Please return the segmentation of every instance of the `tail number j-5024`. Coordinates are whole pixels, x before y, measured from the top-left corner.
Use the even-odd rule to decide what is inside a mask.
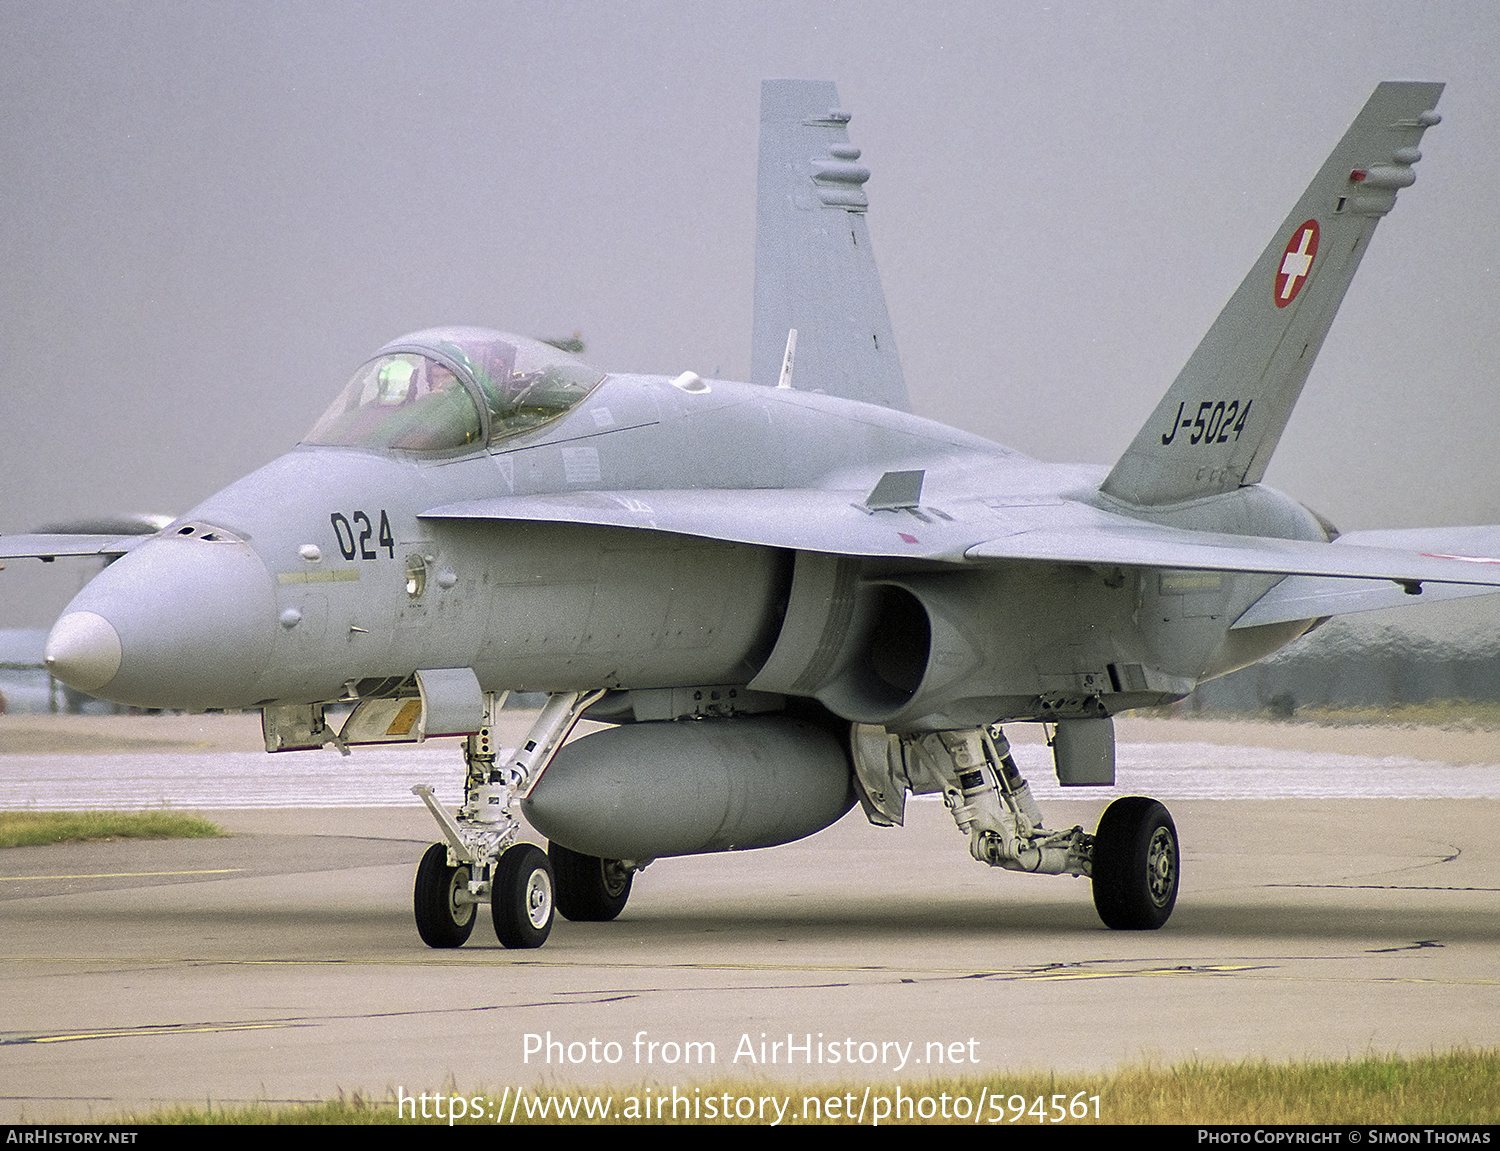
[[[1239,400],[1200,401],[1195,414],[1190,412],[1185,401],[1181,403],[1168,431],[1160,436],[1163,447],[1172,444],[1182,429],[1193,429],[1186,437],[1189,444],[1212,443],[1226,443],[1240,438],[1253,402],[1249,400],[1241,404]]]
[[[379,512],[378,527],[369,514],[363,511],[355,511],[350,518],[339,512],[331,513],[330,520],[340,552],[346,560],[379,558],[378,549],[385,549],[388,558],[394,558],[395,543],[387,512],[383,509]]]

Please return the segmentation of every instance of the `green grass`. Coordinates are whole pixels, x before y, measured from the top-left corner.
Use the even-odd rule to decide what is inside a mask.
[[[930,1098],[939,1111],[947,1094],[951,1123],[974,1123],[972,1104],[956,1105],[955,1099],[1000,1098],[998,1126],[1038,1125],[1030,1107],[1039,1096],[1048,1110],[1053,1094],[1063,1095],[1064,1106],[1082,1092],[1092,1122],[1093,1105],[1086,1097],[1099,1095],[1099,1122],[1129,1124],[1493,1124],[1500,1120],[1500,1049],[1458,1051],[1411,1059],[1376,1056],[1327,1062],[1134,1065],[1095,1075],[1017,1074],[902,1082],[900,1088],[905,1097]],[[309,1105],[261,1104],[235,1108],[179,1107],[121,1116],[111,1121],[126,1124],[391,1124],[399,1121],[393,1094],[379,1101],[363,1094],[341,1095],[337,1099]],[[763,1079],[724,1079],[710,1083],[678,1084],[679,1096],[790,1097],[784,1122],[818,1122],[800,1117],[805,1099],[853,1096],[853,1110],[866,1101],[866,1123],[870,1123],[875,1095],[894,1096],[894,1081],[870,1086],[863,1082],[810,1084]],[[555,1086],[536,1089],[551,1099],[611,1099],[613,1115],[624,1116],[630,1104],[671,1092],[670,1082],[622,1088],[583,1089]],[[496,1109],[506,1090],[459,1091],[449,1084],[441,1093],[462,1098],[484,1097]],[[435,1090],[414,1086],[404,1089],[409,1096]],[[987,1119],[998,1111],[986,1103],[980,1113]],[[668,1113],[651,1121],[672,1122]],[[525,1121],[524,1101],[516,1123]],[[522,1099],[537,1097],[529,1088]],[[493,1114],[481,1121],[494,1126]]]
[[[123,838],[207,838],[224,836],[225,832],[215,824],[199,818],[167,812],[15,812],[0,812],[0,848]]]

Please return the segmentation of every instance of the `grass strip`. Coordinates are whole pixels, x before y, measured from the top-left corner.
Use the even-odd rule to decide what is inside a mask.
[[[220,837],[227,834],[215,824],[200,818],[168,812],[12,812],[0,812],[0,848],[123,838],[205,838]]]
[[[255,1104],[237,1107],[175,1107],[118,1117],[121,1124],[384,1124],[422,1122],[448,1125],[450,1111],[460,1124],[515,1124],[722,1123],[769,1123],[779,1112],[762,1101],[782,1100],[781,1124],[977,1123],[989,1126],[1056,1125],[1059,1106],[1070,1123],[1152,1124],[1465,1125],[1500,1123],[1500,1049],[1458,1050],[1424,1057],[1370,1056],[1340,1061],[1138,1064],[1099,1074],[1026,1073],[907,1081],[806,1083],[739,1078],[675,1085],[679,1113],[672,1117],[673,1084],[659,1082],[623,1088],[578,1088],[553,1084],[524,1089],[517,1106],[514,1087],[498,1090],[418,1089],[426,1119],[405,1087],[406,1116],[399,1118],[395,1092],[380,1100],[358,1093],[307,1105]]]

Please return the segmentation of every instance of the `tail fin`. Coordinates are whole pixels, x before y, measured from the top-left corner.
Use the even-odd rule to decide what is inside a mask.
[[[1433,109],[1444,86],[1436,83],[1390,82],[1381,83],[1180,373],[1161,403],[1102,485],[1103,492],[1137,506],[1165,505],[1259,483],[1378,221],[1394,206],[1397,190],[1414,182],[1413,164],[1421,158],[1416,146],[1426,128],[1440,121]]]
[[[777,386],[794,329],[796,356],[789,386],[910,411],[910,405],[865,222],[867,168],[857,163],[861,152],[850,145],[846,126],[850,116],[839,109],[835,84],[826,81],[768,80],[763,82],[758,188],[755,293],[751,380],[760,385]]]

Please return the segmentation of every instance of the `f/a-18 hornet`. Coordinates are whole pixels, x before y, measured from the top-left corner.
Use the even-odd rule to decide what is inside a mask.
[[[1174,909],[1182,860],[1173,820],[1156,800],[1118,798],[1093,830],[1050,827],[1012,758],[1002,724],[1047,723],[1058,781],[1067,787],[1114,784],[1114,714],[1182,699],[1199,683],[1262,659],[1335,614],[1498,590],[1500,528],[1338,532],[1261,479],[1371,235],[1413,177],[1441,84],[1381,83],[1114,468],[1049,464],[912,414],[866,228],[868,175],[831,82],[767,81],[763,89],[751,382],[607,373],[547,343],[475,327],[428,329],[392,341],[359,370],[297,447],[146,537],[8,536],[0,556],[118,556],[76,596],[49,634],[45,662],[66,685],[121,703],[167,709],[259,708],[268,752],[465,737],[465,801],[455,814],[418,787],[442,831],[416,871],[415,910],[420,937],[436,948],[462,945],[485,902],[505,946],[539,947],[554,919],[610,920],[624,908],[635,872],[658,858],[783,844],[825,828],[858,803],[873,824],[900,825],[907,794],[941,794],[976,861],[1017,871],[1089,876],[1099,916],[1113,929],[1160,928]],[[491,731],[508,691],[546,692],[547,702],[518,750],[497,748]],[[521,812],[550,842],[549,851],[519,841]],[[611,726],[563,744],[582,715]]]

